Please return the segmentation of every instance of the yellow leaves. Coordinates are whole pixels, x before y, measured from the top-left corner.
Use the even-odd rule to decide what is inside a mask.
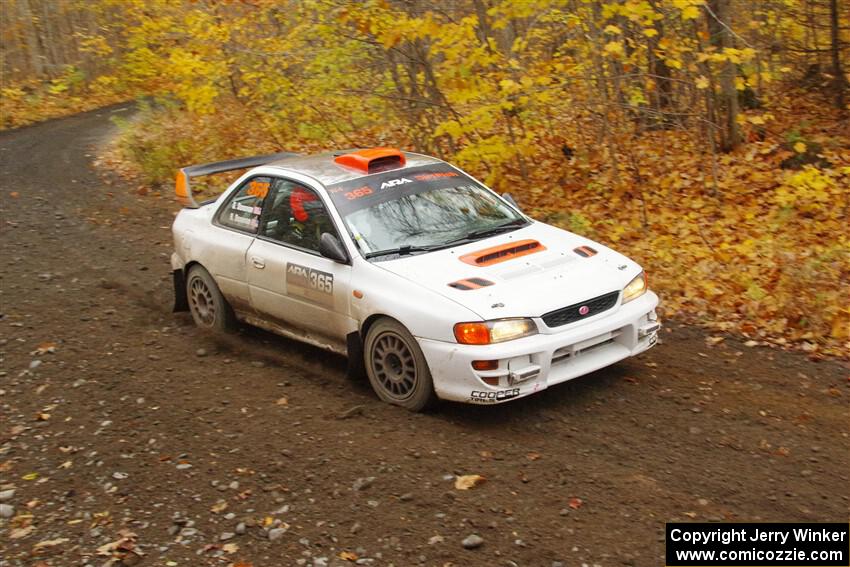
[[[703,0],[673,0],[672,2],[673,6],[681,11],[680,14],[681,18],[686,21],[699,18],[700,14],[700,7],[704,4]]]
[[[622,33],[622,31],[618,26],[608,24],[604,29],[603,32],[607,34],[618,35]]]
[[[460,490],[469,490],[485,482],[486,478],[480,475],[474,474],[470,475],[461,475],[456,477],[454,485],[455,489]]]
[[[681,16],[683,20],[687,20],[696,19],[700,16],[700,10],[695,6],[691,5],[686,7],[682,9]]]
[[[842,309],[838,309],[831,322],[831,329],[830,334],[833,338],[841,340],[844,339],[850,339],[850,307]]]
[[[781,206],[794,209],[798,212],[827,217],[838,214],[833,204],[841,201],[842,195],[842,190],[830,174],[811,166],[806,166],[804,169],[791,175],[776,191],[774,197],[775,202]],[[794,147],[795,151],[802,153],[806,151],[806,145],[802,142],[797,142]]]
[[[436,129],[434,135],[439,136],[444,134],[449,135],[452,139],[456,140],[460,138],[463,132],[461,124],[455,120],[447,120],[440,124]]]
[[[499,82],[500,87],[507,93],[514,93],[520,91],[520,85],[511,79],[504,79]]]
[[[610,41],[605,45],[603,50],[607,55],[615,57],[619,57],[624,55],[624,47],[622,42],[618,41]]]
[[[701,75],[696,79],[695,84],[696,88],[701,89],[705,89],[709,87],[709,81],[705,76]]]
[[[658,35],[658,31],[654,28],[646,28],[644,29],[643,30],[643,34],[647,37],[651,38],[656,36]]]
[[[806,144],[803,142],[799,141],[795,143],[793,147],[794,151],[798,153],[798,154],[802,154],[806,152],[807,148]]]

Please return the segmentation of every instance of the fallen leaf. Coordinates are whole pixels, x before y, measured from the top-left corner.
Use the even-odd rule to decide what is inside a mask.
[[[238,544],[234,543],[228,543],[223,545],[221,549],[226,553],[231,554],[238,552],[239,548]]]
[[[338,554],[339,558],[344,560],[353,562],[357,560],[358,559],[358,555],[356,553],[348,551],[343,551]]]
[[[97,548],[97,555],[111,556],[114,551],[134,551],[136,534],[127,530],[119,530],[120,539],[105,544]]]
[[[43,412],[41,412],[37,414],[36,419],[38,421],[47,421],[51,418],[51,414]]]
[[[33,525],[29,525],[21,528],[12,529],[9,534],[9,539],[20,539],[25,537],[32,533],[35,529]]]
[[[36,550],[50,547],[54,547],[70,541],[68,538],[56,538],[58,539],[46,540],[38,543],[33,546],[33,550]]]
[[[758,342],[754,340],[749,340],[744,343],[744,346],[752,348],[758,345]]]
[[[468,490],[481,484],[486,481],[486,478],[480,475],[474,474],[472,475],[462,475],[457,477],[454,484],[455,489],[462,490]]]
[[[281,406],[287,406],[288,404],[288,399],[285,397],[281,397],[276,401],[276,405]]]
[[[726,337],[720,336],[711,336],[713,337],[708,337],[706,338],[706,342],[709,346],[713,346],[718,344],[724,341]]]
[[[33,473],[29,473],[23,476],[22,477],[23,480],[30,481],[35,480],[39,477],[38,473],[34,472]]]
[[[68,460],[60,464],[58,468],[61,469],[67,469],[71,467],[73,463],[72,462],[71,460]]]
[[[574,497],[573,497],[569,499],[568,504],[569,508],[576,510],[582,507],[583,506],[583,502],[580,498]]]
[[[19,196],[19,192],[15,191],[14,191],[10,193],[10,197],[14,198],[18,198]]]
[[[527,459],[531,461],[535,461],[539,460],[542,456],[540,453],[532,451],[533,452],[529,452],[526,456]]]
[[[57,348],[56,343],[50,342],[45,342],[38,345],[36,349],[29,354],[34,355],[43,355],[49,353],[55,353]]]
[[[217,514],[227,509],[228,505],[227,501],[220,500],[210,508],[210,511]]]

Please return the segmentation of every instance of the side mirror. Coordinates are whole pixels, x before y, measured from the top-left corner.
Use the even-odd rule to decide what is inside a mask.
[[[510,193],[502,193],[502,198],[509,202],[514,208],[521,212],[522,210],[518,204]]]
[[[338,238],[332,234],[327,232],[321,234],[319,246],[319,253],[324,257],[340,263],[348,263],[348,256]]]

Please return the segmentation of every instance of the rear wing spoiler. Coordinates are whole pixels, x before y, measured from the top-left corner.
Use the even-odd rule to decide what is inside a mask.
[[[285,158],[297,156],[298,154],[287,152],[249,157],[184,167],[179,170],[176,177],[175,191],[178,201],[186,208],[196,208],[200,206],[194,199],[190,182],[192,178],[202,176],[261,166]]]

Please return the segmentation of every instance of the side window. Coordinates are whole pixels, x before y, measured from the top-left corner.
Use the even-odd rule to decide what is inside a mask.
[[[234,194],[218,214],[218,222],[222,225],[253,234],[257,233],[264,201],[268,195],[272,179],[268,177],[255,177],[246,181]]]
[[[275,181],[266,214],[263,218],[260,234],[270,239],[311,251],[318,252],[321,233],[326,232],[337,234],[328,212],[318,195],[311,189],[289,180],[279,179]]]

